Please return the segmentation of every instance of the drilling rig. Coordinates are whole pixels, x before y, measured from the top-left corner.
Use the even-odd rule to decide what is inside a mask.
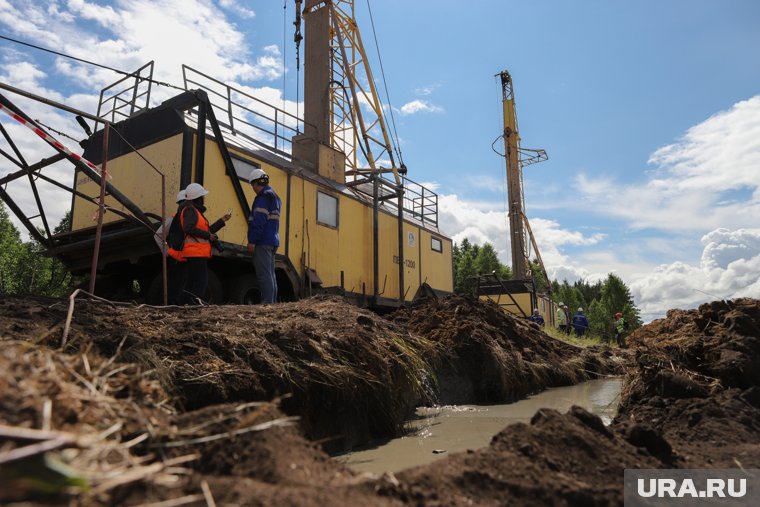
[[[0,172],[0,197],[36,239],[75,274],[91,275],[97,295],[114,299],[135,299],[134,288],[139,286],[139,296],[159,303],[162,257],[153,233],[168,215],[166,200],[194,181],[209,190],[207,217],[216,218],[232,207],[232,218],[219,233],[221,249],[209,260],[209,302],[256,303],[259,289],[246,245],[247,220],[254,194],[247,179],[254,168],[265,169],[283,202],[280,226],[281,245],[275,261],[279,298],[291,301],[318,292],[339,292],[365,306],[393,308],[420,296],[453,293],[452,241],[438,229],[437,194],[408,178],[398,150],[394,150],[355,17],[354,0],[296,0],[295,44],[300,51],[301,25],[305,25],[304,117],[259,99],[247,88],[232,86],[187,65],[182,66],[184,91],[155,106],[150,99],[153,61],[102,90],[96,115],[81,111],[1,82],[0,105],[12,115],[0,118],[2,122],[20,121],[46,140],[51,154],[40,159],[38,153],[23,155],[24,142],[14,139],[16,129],[0,129],[8,149],[0,149],[13,170]],[[6,96],[6,92],[23,96],[91,122],[96,127],[80,143],[85,152],[80,156],[65,146]],[[71,194],[71,230],[53,235],[48,226],[45,192],[51,185]],[[17,188],[26,181],[35,206],[21,205],[28,197]],[[66,173],[61,182],[53,176]]]
[[[512,267],[512,280],[502,281],[493,276],[488,276],[479,283],[478,293],[490,299],[495,299],[506,311],[526,317],[531,313],[532,308],[538,308],[546,315],[551,308],[551,298],[542,298],[537,294],[534,269],[531,260],[531,254],[535,255],[535,263],[547,282],[547,292],[551,295],[551,286],[534,236],[525,212],[525,201],[523,189],[523,167],[545,161],[548,157],[545,150],[522,148],[518,126],[512,77],[506,69],[495,76],[500,77],[502,97],[503,131],[494,142],[503,141],[504,153],[500,153],[506,160],[507,200]]]

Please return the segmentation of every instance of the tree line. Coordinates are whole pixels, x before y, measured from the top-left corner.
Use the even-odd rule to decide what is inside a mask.
[[[579,308],[583,308],[589,322],[590,333],[608,339],[612,333],[612,324],[615,313],[621,312],[632,328],[639,327],[642,323],[639,310],[635,305],[629,288],[619,276],[609,273],[605,279],[592,282],[581,279],[571,284],[566,280],[560,282],[556,280],[548,281],[544,278],[536,260],[531,260],[530,267],[538,293],[546,293],[551,283],[552,299],[557,303],[566,303],[572,314]],[[481,246],[471,243],[466,238],[460,243],[455,243],[453,247],[454,279],[455,292],[465,294],[475,294],[477,287],[477,276],[493,273],[503,280],[512,279],[511,269],[499,261],[494,246],[488,242]]]
[[[68,295],[71,291],[73,281],[71,275],[62,263],[56,259],[46,255],[45,247],[34,239],[24,242],[18,230],[10,220],[9,215],[3,203],[0,201],[0,293],[27,294],[60,297]],[[70,227],[70,213],[67,214],[52,232],[56,234],[68,231]]]

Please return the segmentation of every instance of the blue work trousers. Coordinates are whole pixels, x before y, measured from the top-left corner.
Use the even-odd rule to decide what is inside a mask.
[[[261,295],[261,304],[271,304],[276,302],[277,298],[277,285],[275,273],[275,257],[276,247],[269,245],[257,245],[254,251],[253,258],[254,269],[255,269]]]

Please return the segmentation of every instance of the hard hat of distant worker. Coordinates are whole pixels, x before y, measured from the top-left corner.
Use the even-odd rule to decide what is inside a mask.
[[[583,308],[579,307],[577,311],[579,312],[583,312]]]
[[[534,315],[535,314],[539,314],[539,309],[537,308],[533,310]]]
[[[618,312],[615,315],[615,317],[622,317],[622,313]]]
[[[185,196],[187,200],[194,200],[200,197],[206,196],[209,192],[201,185],[197,183],[190,183],[185,190]]]
[[[180,190],[177,195],[176,199],[176,203],[178,204],[186,200],[186,191],[184,190]]]
[[[265,171],[259,168],[257,168],[252,171],[248,180],[252,183],[267,184],[269,180],[269,177]]]
[[[563,302],[559,302],[558,306],[561,307],[565,306],[564,305],[564,304]]]

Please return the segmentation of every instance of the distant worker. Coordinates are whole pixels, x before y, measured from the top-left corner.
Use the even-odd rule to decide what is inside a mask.
[[[203,214],[206,210],[203,198],[209,193],[203,186],[197,183],[191,183],[185,190],[186,200],[180,210],[180,221],[184,234],[183,255],[187,261],[187,279],[183,303],[192,304],[197,304],[204,301],[208,284],[208,260],[212,255],[212,243],[218,239],[215,233],[224,226],[231,216],[231,211],[226,214],[211,226]]]
[[[624,318],[622,312],[618,312],[614,315],[616,319],[614,325],[616,333],[615,335],[615,339],[617,343],[621,348],[625,348],[626,344],[625,343],[624,334],[627,327],[627,323]]]
[[[275,273],[275,255],[280,243],[279,238],[279,225],[281,206],[281,200],[269,185],[269,175],[261,169],[257,168],[252,171],[249,179],[256,196],[253,201],[248,228],[248,252],[253,254],[253,262],[260,291],[262,304],[274,304],[277,299],[277,285]]]
[[[543,317],[541,316],[538,308],[534,309],[533,314],[528,318],[532,321],[536,323],[540,326],[544,326],[545,322]]]
[[[177,214],[180,210],[185,200],[185,190],[180,190],[177,195],[176,200],[178,207],[177,211],[166,219],[164,223],[156,230],[154,238],[158,246],[167,257],[167,296],[168,304],[173,305],[180,304],[180,298],[183,291],[186,279],[186,271],[187,263],[182,252],[184,237],[179,220],[174,220]],[[165,227],[167,231],[166,236],[166,243],[163,243],[163,231]]]
[[[564,303],[560,302],[557,308],[556,313],[556,318],[557,326],[560,332],[567,333],[567,325],[568,321],[567,316],[564,309]]]
[[[567,323],[566,328],[566,334],[570,335],[572,331],[572,327],[571,322],[572,322],[569,308],[568,308],[567,304],[563,304],[563,310],[565,314],[565,319]]]
[[[588,328],[588,321],[586,317],[583,312],[583,310],[580,306],[573,318],[573,326],[575,333],[577,337],[583,336]]]

